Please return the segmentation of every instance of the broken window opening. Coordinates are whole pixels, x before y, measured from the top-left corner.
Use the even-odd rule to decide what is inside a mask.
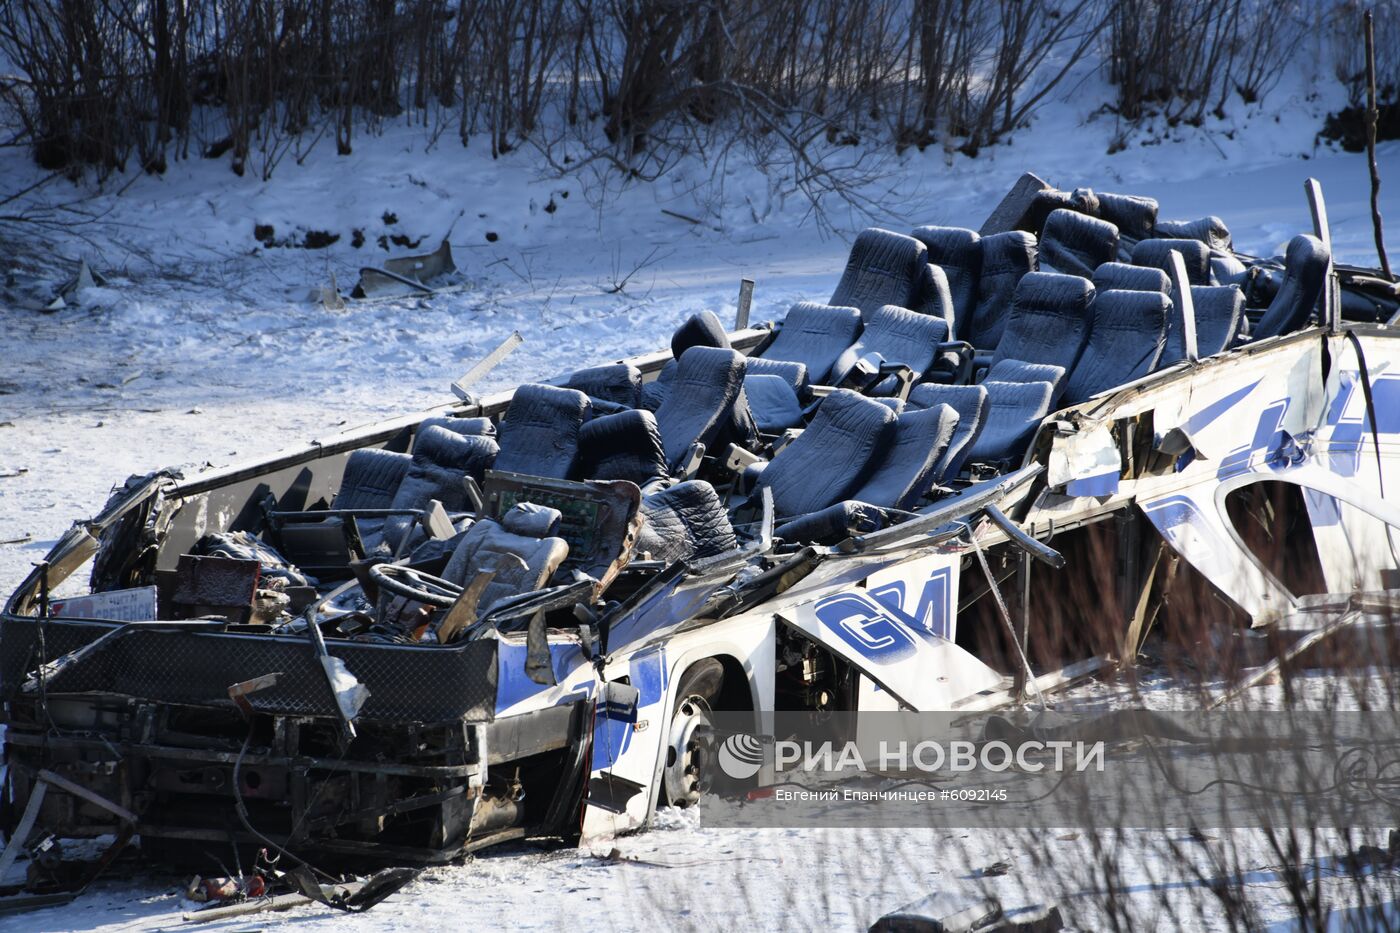
[[[1292,483],[1264,480],[1235,489],[1226,496],[1225,503],[1228,516],[1242,543],[1260,565],[1295,596],[1319,594],[1329,592],[1325,578],[1302,488]]]

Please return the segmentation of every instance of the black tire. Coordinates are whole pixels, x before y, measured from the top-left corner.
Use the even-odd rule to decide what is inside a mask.
[[[724,668],[720,661],[715,658],[706,658],[691,665],[682,676],[672,711],[678,710],[683,699],[689,695],[698,696],[712,704],[722,688],[724,679]]]
[[[674,702],[661,781],[662,802],[673,806],[686,807],[696,804],[709,788],[708,777],[705,773],[713,745],[713,729],[710,704],[720,695],[724,679],[723,665],[715,658],[707,658],[690,666],[681,677]]]

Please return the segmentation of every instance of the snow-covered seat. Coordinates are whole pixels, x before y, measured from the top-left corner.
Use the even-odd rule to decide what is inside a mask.
[[[810,381],[823,385],[838,357],[855,341],[862,327],[860,310],[854,307],[841,307],[804,301],[796,303],[790,308],[774,340],[761,352],[764,359],[801,363],[805,365]]]
[[[1089,278],[1099,266],[1114,259],[1118,255],[1119,229],[1112,223],[1066,209],[1059,209],[1049,213],[1039,242],[1041,267],[1060,272]]]
[[[1110,290],[1098,293],[1094,301],[1092,325],[1084,351],[1074,368],[1070,371],[1064,394],[1065,404],[1077,404],[1093,396],[1151,373],[1161,358],[1165,344],[1170,300],[1159,292]]]

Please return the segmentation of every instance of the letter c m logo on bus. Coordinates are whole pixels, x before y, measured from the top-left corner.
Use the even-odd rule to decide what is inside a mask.
[[[843,640],[860,655],[874,661],[886,663],[896,661],[913,653],[917,647],[914,639],[902,623],[880,604],[860,593],[838,593],[815,602],[813,611],[824,627]]]

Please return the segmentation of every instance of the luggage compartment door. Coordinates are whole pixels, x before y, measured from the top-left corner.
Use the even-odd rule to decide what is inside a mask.
[[[779,612],[779,617],[849,663],[904,708],[921,711],[949,710],[955,701],[1001,685],[1002,676],[955,643],[959,554],[941,553],[885,569],[857,583],[829,592],[808,603]]]

